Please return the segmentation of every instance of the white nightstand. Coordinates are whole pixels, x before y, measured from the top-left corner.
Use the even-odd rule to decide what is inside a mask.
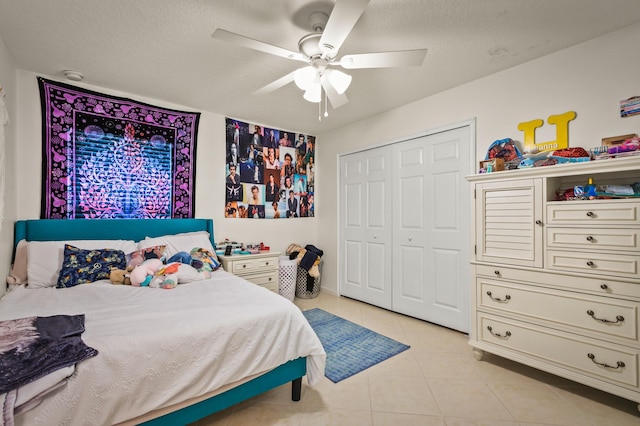
[[[253,283],[264,287],[274,292],[278,293],[278,258],[281,252],[273,251],[267,251],[257,254],[240,255],[240,254],[227,256],[223,255],[217,255],[226,271],[243,278]]]

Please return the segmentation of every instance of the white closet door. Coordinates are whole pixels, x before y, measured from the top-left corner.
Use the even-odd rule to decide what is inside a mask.
[[[469,273],[470,197],[465,175],[469,173],[470,155],[470,127],[464,127],[418,138],[393,145],[394,174],[393,179],[393,310],[402,313],[465,332],[469,332]]]
[[[341,231],[340,288],[340,294],[385,308],[391,309],[392,294],[391,259],[391,234],[392,230],[391,205],[391,146],[386,146],[343,156],[340,161],[341,202],[340,223]]]

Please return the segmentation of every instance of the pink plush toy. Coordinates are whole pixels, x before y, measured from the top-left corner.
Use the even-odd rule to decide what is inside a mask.
[[[151,280],[154,276],[164,265],[160,259],[148,259],[133,269],[130,274],[131,286],[148,286]]]

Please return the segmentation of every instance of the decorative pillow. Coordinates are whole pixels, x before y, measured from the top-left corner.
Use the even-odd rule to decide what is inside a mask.
[[[196,247],[191,250],[190,254],[192,258],[201,261],[203,265],[201,268],[198,268],[198,271],[207,271],[211,272],[215,271],[220,268],[221,265],[216,256],[215,253],[203,248]]]
[[[7,276],[6,281],[9,284],[18,285],[27,283],[27,254],[28,242],[25,240],[20,240],[17,245],[14,262],[11,270],[9,275]]]
[[[183,252],[190,253],[193,248],[203,248],[213,253],[214,251],[208,231],[197,231],[195,232],[182,233],[155,237],[148,237],[138,242],[138,249],[140,249],[160,245],[166,245],[166,249],[165,254],[167,258],[172,256],[179,252]]]
[[[125,253],[129,253],[137,250],[137,244],[132,240],[72,240],[70,241],[29,241],[27,249],[27,269],[28,283],[27,288],[32,289],[51,287],[55,287],[59,276],[61,265],[63,261],[65,243],[83,249],[103,249],[107,248],[112,249],[121,250]]]
[[[153,246],[131,252],[126,255],[126,268],[133,267],[140,265],[144,261],[150,259],[161,259],[164,263],[165,257],[166,245],[159,245],[157,246]]]
[[[126,265],[125,255],[122,250],[108,249],[81,249],[66,243],[64,250],[64,258],[57,284],[57,288],[65,288],[109,278],[111,267],[124,269]]]

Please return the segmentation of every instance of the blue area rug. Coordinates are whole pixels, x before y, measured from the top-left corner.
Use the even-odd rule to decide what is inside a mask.
[[[318,308],[302,312],[318,336],[327,354],[325,376],[335,383],[339,382],[410,348],[410,346],[406,345]]]

